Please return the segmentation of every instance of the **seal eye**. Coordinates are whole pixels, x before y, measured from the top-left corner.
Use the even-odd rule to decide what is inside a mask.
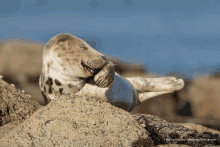
[[[82,49],[89,49],[86,47],[79,47]]]

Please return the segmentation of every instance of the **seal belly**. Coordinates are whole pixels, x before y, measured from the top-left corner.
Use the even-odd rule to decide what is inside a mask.
[[[119,74],[115,73],[114,83],[113,84],[106,93],[106,96],[109,101],[114,105],[123,109],[127,111],[131,110],[136,104],[138,97],[137,93],[130,82],[121,77]]]

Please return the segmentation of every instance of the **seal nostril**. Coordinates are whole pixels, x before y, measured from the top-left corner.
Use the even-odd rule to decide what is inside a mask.
[[[105,60],[106,60],[106,57],[104,56],[101,57]]]

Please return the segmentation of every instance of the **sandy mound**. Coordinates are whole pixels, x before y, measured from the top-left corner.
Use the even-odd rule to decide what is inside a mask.
[[[16,89],[14,85],[10,85],[6,82],[1,79],[0,80],[0,126],[2,126],[10,122],[16,121],[21,122],[30,116],[37,110],[42,106],[37,102],[32,100],[31,100],[29,95],[26,95],[20,91],[21,90]]]
[[[7,103],[1,103],[1,108],[8,107],[5,112],[9,112],[9,116],[4,118],[5,110],[1,109],[2,113],[0,115],[1,120],[5,119],[4,124],[6,124],[0,127],[0,145],[4,147],[13,146],[13,147],[20,146],[127,146],[148,146],[168,144],[175,146],[179,144],[198,146],[209,145],[220,145],[219,137],[217,134],[207,133],[198,133],[196,130],[187,128],[180,125],[169,122],[152,115],[131,114],[106,102],[102,102],[93,98],[80,97],[75,95],[60,96],[47,105],[45,106],[41,106],[36,102],[32,101],[20,91],[0,79],[1,93],[7,93],[0,96]],[[17,109],[8,106],[10,101],[15,101],[14,104]],[[15,109],[14,113],[10,113]]]
[[[40,109],[33,115],[23,123],[19,126],[10,134],[6,133],[5,134],[0,141],[1,146],[70,146],[132,146],[132,143],[140,138],[146,143],[152,144],[151,140],[148,136],[146,130],[142,127],[135,120],[129,113],[111,105],[108,103],[103,103],[94,99],[88,99],[80,97],[67,97],[63,96],[58,99],[45,106]]]

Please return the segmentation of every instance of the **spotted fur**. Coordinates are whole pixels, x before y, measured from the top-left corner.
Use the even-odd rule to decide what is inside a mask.
[[[114,66],[111,62],[107,62],[105,56],[93,49],[84,41],[72,35],[68,34],[59,34],[51,39],[45,46],[42,59],[43,61],[43,65],[40,77],[39,83],[41,91],[46,103],[49,103],[52,99],[56,98],[58,94],[76,94],[85,96],[94,97],[101,100],[110,102],[110,103],[127,111],[131,111],[135,106],[148,99],[152,97],[182,89],[184,85],[184,83],[182,79],[177,80],[173,77],[161,78],[142,78],[138,77],[125,79],[115,72]]]
[[[92,48],[84,41],[72,35],[68,34],[59,34],[51,39],[45,46],[43,53],[43,64],[42,71],[40,77],[39,84],[42,92],[46,100],[44,101],[47,103],[52,99],[54,99],[58,94],[69,93],[76,93],[80,91],[84,87],[87,82],[87,78],[95,76],[105,66],[109,64],[106,60],[105,56]],[[101,75],[100,76],[96,76],[99,83],[101,87],[105,87],[109,85],[113,80],[115,76],[108,77]],[[113,75],[114,70],[111,70]],[[114,69],[113,65],[110,67]]]

